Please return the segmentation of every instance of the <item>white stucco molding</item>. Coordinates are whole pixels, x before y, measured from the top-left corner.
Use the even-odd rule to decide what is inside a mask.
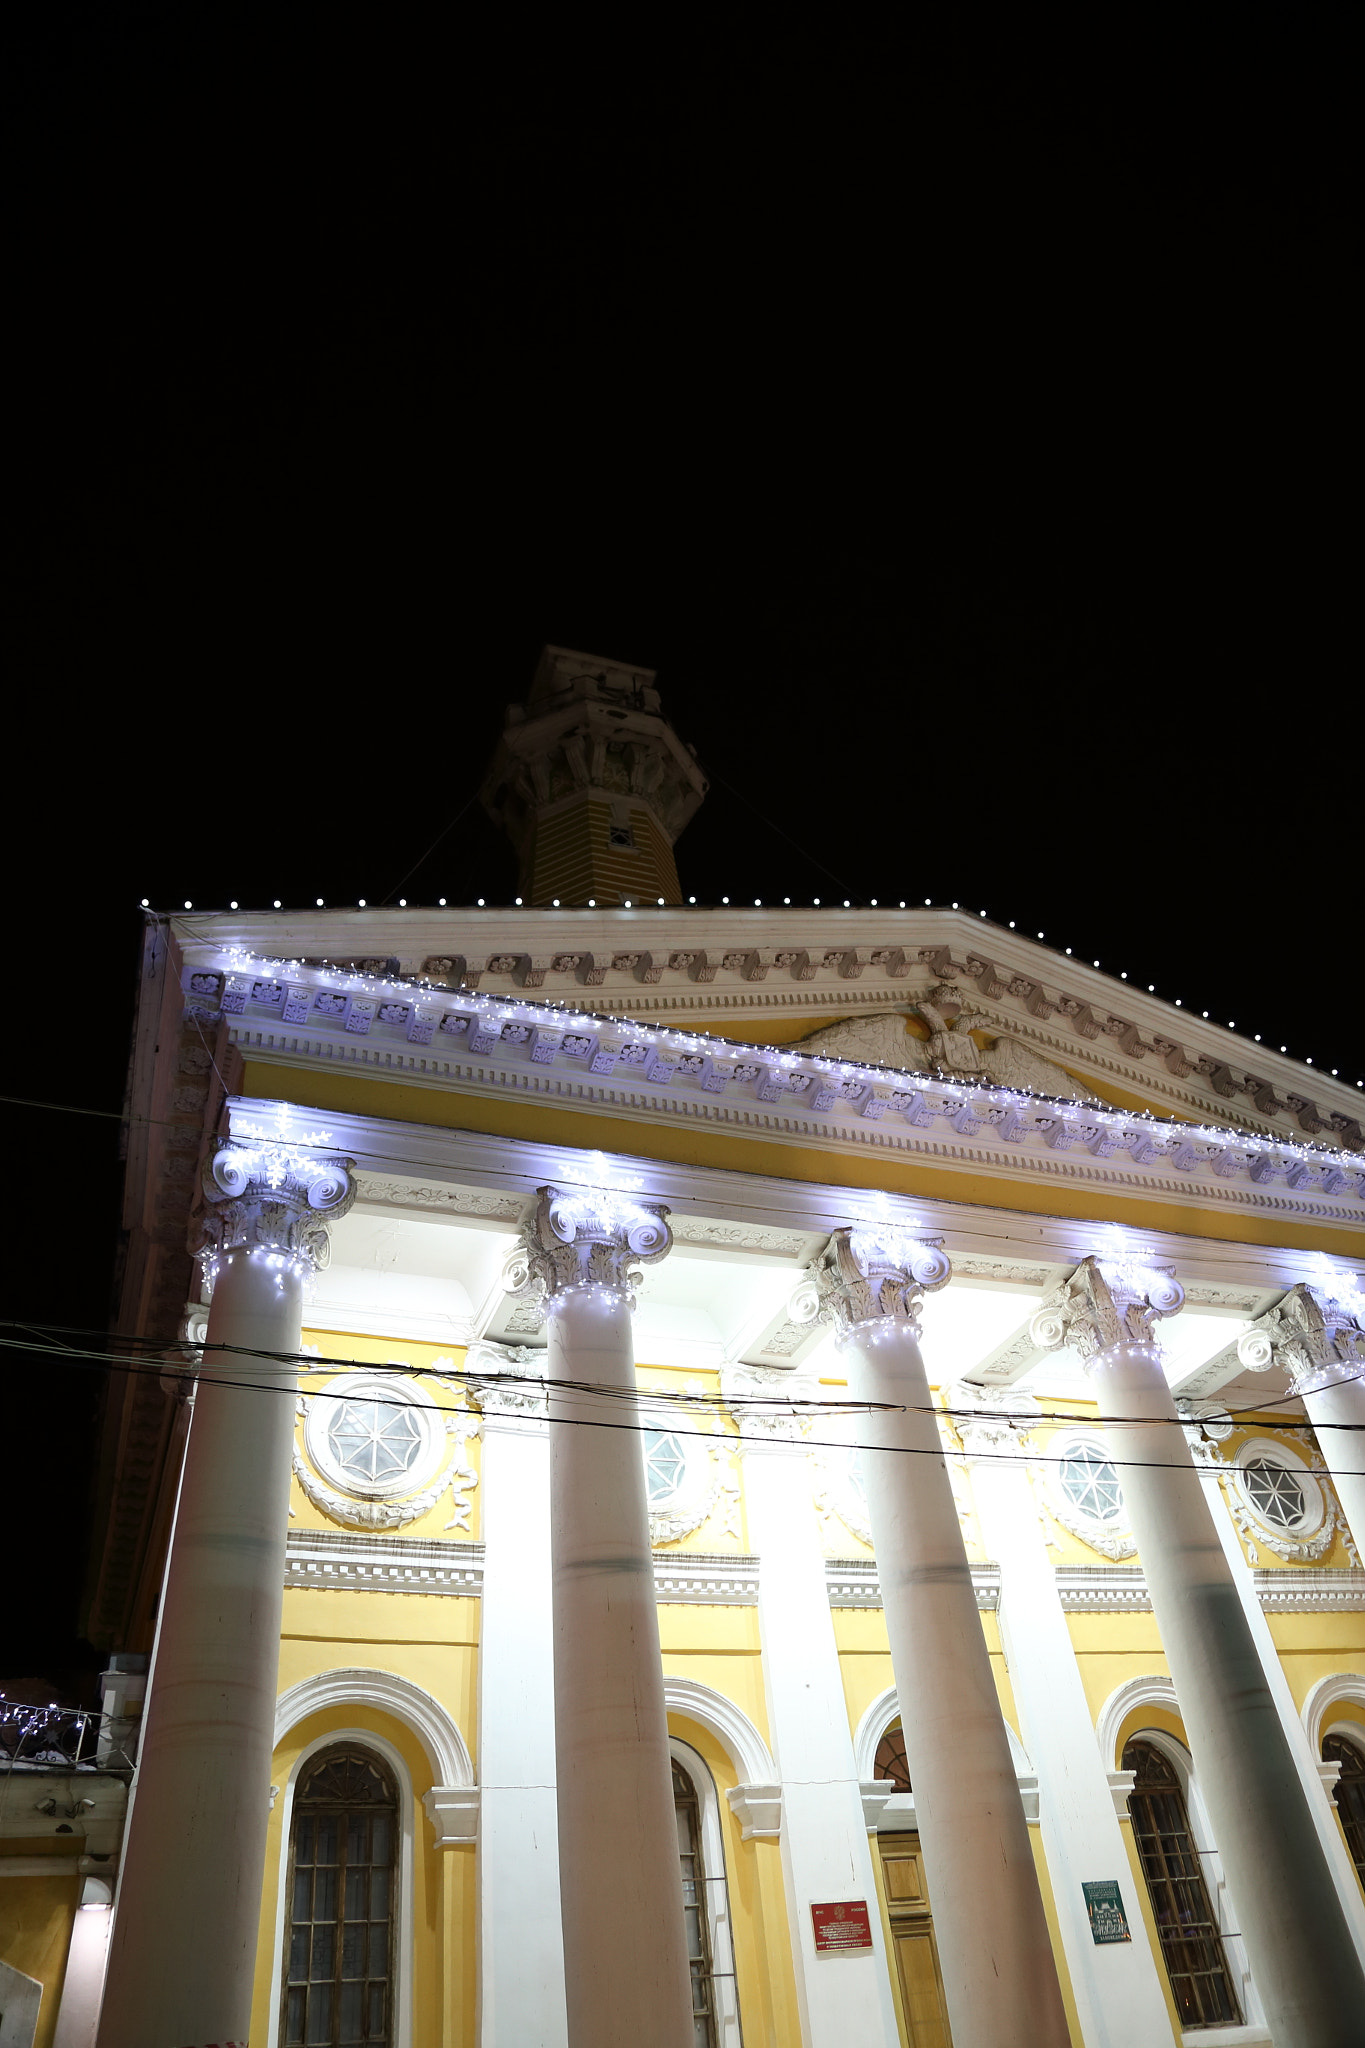
[[[738,1705],[719,1692],[697,1681],[669,1676],[665,1678],[665,1699],[667,1711],[688,1717],[714,1735],[734,1765],[741,1785],[774,1785],[778,1773],[770,1751],[760,1731]]]
[[[882,1738],[901,1712],[896,1689],[892,1685],[876,1696],[865,1711],[854,1737],[855,1764],[859,1780],[868,1785],[876,1780],[876,1752]],[[1012,1760],[1017,1777],[1033,1785],[1037,1782],[1030,1759],[1014,1730],[1006,1720],[1005,1726]]]
[[[1169,1677],[1161,1674],[1148,1674],[1135,1677],[1116,1688],[1103,1703],[1097,1720],[1096,1734],[1105,1770],[1112,1777],[1119,1769],[1117,1750],[1118,1738],[1123,1725],[1134,1710],[1143,1707],[1160,1708],[1179,1717],[1180,1711],[1174,1686]]]
[[[1330,1710],[1344,1702],[1365,1709],[1365,1672],[1339,1672],[1322,1677],[1308,1690],[1300,1714],[1315,1758],[1320,1758],[1322,1737],[1328,1730]]]
[[[377,1668],[347,1667],[320,1672],[289,1689],[277,1701],[274,1741],[277,1745],[292,1728],[313,1714],[338,1706],[366,1706],[390,1715],[415,1733],[426,1755],[436,1788],[474,1788],[475,1774],[469,1750],[455,1721],[430,1694],[403,1677]]]

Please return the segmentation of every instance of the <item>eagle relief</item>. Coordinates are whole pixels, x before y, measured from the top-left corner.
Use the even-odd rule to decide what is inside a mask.
[[[965,1012],[955,990],[936,988],[916,1005],[877,1015],[844,1019],[822,1026],[798,1042],[800,1050],[905,1070],[931,1072],[948,1079],[983,1082],[1073,1100],[1092,1102],[1101,1099],[1071,1074],[1013,1033],[998,1033],[991,1020]],[[906,1032],[906,1017],[914,1010],[929,1029],[928,1044]],[[971,1035],[975,1030],[997,1034],[984,1048]]]

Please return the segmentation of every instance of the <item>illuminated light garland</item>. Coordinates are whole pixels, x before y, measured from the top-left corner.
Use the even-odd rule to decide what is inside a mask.
[[[792,1092],[803,1092],[817,1074],[838,1068],[841,1080],[861,1079],[860,1096],[881,1084],[900,1094],[919,1096],[927,1113],[955,1118],[970,1106],[982,1105],[981,1122],[1003,1127],[1014,1117],[1018,1127],[1000,1132],[1007,1142],[1025,1136],[1024,1117],[1054,1108],[1061,1113],[1040,1133],[1053,1150],[1070,1149],[1067,1125],[1121,1133],[1109,1150],[1132,1148],[1127,1132],[1143,1133],[1136,1157],[1142,1165],[1165,1152],[1183,1172],[1197,1163],[1197,1156],[1178,1158],[1183,1145],[1221,1153],[1243,1149],[1252,1178],[1261,1183],[1300,1167],[1365,1175],[1365,1153],[1282,1139],[1273,1133],[1153,1117],[1149,1111],[1125,1112],[1026,1089],[989,1088],[980,1083],[861,1062],[835,1062],[816,1054],[796,1056],[784,1048],[757,1046],[602,1013],[565,1015],[556,999],[533,1002],[435,983],[422,976],[383,977],[352,970],[298,983],[314,996],[342,986],[400,999],[426,998],[446,1008],[439,1028],[457,1036],[469,1030],[471,1050],[490,1051],[508,1024],[521,1030],[520,1043],[530,1041],[547,1016],[599,1041],[607,1031],[628,1034],[628,1047],[596,1054],[611,1066],[590,1065],[590,1071],[610,1071],[617,1063],[646,1065],[648,1051],[677,1049],[712,1066],[711,1092],[722,1092],[731,1080],[760,1083],[762,1070],[777,1067],[793,1077]],[[222,976],[225,996],[229,979],[263,980],[280,974],[317,975],[301,959],[261,956],[238,944],[219,949],[230,966]],[[475,1048],[471,1022],[480,1015],[498,1022],[486,1046]],[[586,1056],[562,1044],[537,1061],[543,1065],[561,1055]],[[825,1110],[835,1106],[815,1092],[804,1106]],[[677,1066],[666,1078],[702,1078]],[[190,986],[198,969],[186,969],[187,993],[204,993]],[[873,1093],[870,1099],[895,1109],[903,1106]],[[245,995],[232,1006],[237,1013],[245,1009]],[[930,1101],[948,1088],[952,1097]],[[1365,1184],[1355,1191],[1365,1201]]]

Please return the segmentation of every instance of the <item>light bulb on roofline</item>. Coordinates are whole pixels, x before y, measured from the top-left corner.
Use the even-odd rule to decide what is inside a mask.
[[[277,910],[281,908],[281,903],[280,899],[273,899],[273,907],[277,909]]]
[[[232,910],[236,910],[239,906],[237,901],[233,900],[229,906]]]

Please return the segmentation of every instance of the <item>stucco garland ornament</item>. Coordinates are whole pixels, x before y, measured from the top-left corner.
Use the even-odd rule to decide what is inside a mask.
[[[455,1457],[425,1490],[405,1498],[369,1500],[341,1493],[326,1485],[306,1464],[296,1444],[293,1450],[293,1471],[307,1499],[319,1511],[342,1526],[373,1531],[400,1529],[433,1510],[448,1490],[452,1495],[453,1515],[444,1528],[471,1530],[472,1490],[478,1483],[478,1474],[464,1461],[464,1446],[470,1438],[479,1435],[478,1418],[462,1413],[445,1416],[446,1433],[455,1439]]]

